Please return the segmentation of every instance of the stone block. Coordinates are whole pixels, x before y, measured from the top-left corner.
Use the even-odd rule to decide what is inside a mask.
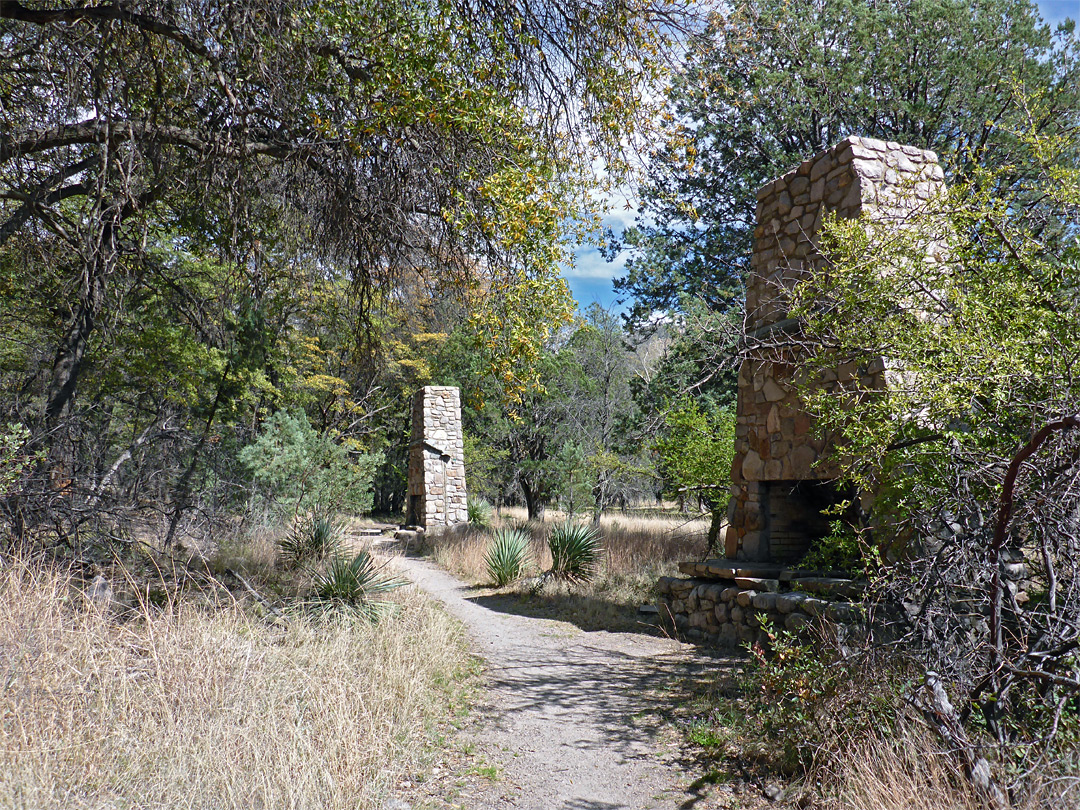
[[[766,379],[762,388],[765,398],[769,402],[777,402],[786,398],[787,394],[786,390],[778,384],[776,380],[770,377]]]
[[[768,592],[756,593],[752,600],[752,604],[755,609],[766,611],[771,611],[775,609],[779,594]]]
[[[828,620],[839,623],[849,624],[858,621],[860,617],[860,612],[858,608],[850,603],[834,602],[828,606],[825,612],[825,616]]]
[[[821,577],[799,577],[791,579],[792,587],[802,591],[830,598],[837,598],[848,599],[857,597],[862,594],[865,589],[865,583],[857,582],[849,579]]]
[[[784,614],[788,614],[797,610],[799,606],[807,597],[807,595],[797,592],[778,594],[775,605],[777,611]]]
[[[808,597],[799,605],[800,609],[813,616],[818,617],[823,617],[829,606],[828,601],[814,597]]]
[[[735,579],[736,585],[745,590],[749,590],[771,592],[775,592],[779,591],[779,580],[770,578],[746,577],[738,577]]]
[[[755,450],[750,450],[743,460],[741,472],[744,479],[751,481],[756,481],[761,479],[764,471],[764,463],[759,453]]]
[[[676,596],[682,599],[685,599],[693,588],[695,584],[693,580],[686,580],[674,579],[672,585],[672,593]]]
[[[751,606],[753,599],[756,594],[756,591],[750,590],[742,590],[737,595],[735,600],[739,606],[745,608]]]

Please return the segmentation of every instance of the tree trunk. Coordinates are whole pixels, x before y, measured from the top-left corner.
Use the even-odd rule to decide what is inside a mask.
[[[603,512],[606,506],[605,487],[602,475],[599,475],[593,487],[594,505],[592,523],[594,527],[598,527],[600,523]]]
[[[724,519],[726,515],[726,509],[716,505],[711,508],[711,520],[708,532],[708,549],[709,553],[724,556],[724,550],[721,546],[720,537],[720,533]]]
[[[531,520],[543,521],[546,506],[539,491],[539,487],[535,488],[531,486],[528,482],[523,479],[519,481],[527,509],[528,519]]]
[[[47,392],[44,416],[50,434],[56,428],[61,414],[73,397],[89,341],[104,302],[107,277],[116,263],[118,251],[119,212],[102,224],[99,243],[85,262],[81,290],[72,321],[62,337],[54,362]]]

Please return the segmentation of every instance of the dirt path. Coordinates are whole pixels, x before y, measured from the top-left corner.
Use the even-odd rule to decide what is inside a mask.
[[[661,743],[657,716],[668,701],[679,699],[681,684],[708,666],[724,665],[714,659],[701,658],[678,641],[637,634],[581,631],[572,625],[494,610],[470,600],[466,585],[424,560],[399,556],[394,563],[419,587],[436,598],[468,628],[476,652],[485,660],[488,695],[483,711],[482,746],[501,774],[491,794],[468,802],[468,810],[646,810],[650,808],[702,808],[711,803],[690,784],[696,774],[679,765],[680,753],[675,742]]]

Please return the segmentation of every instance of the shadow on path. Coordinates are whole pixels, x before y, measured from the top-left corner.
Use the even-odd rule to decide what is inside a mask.
[[[654,635],[601,631],[583,632],[563,622],[542,621],[529,606],[529,600],[515,595],[474,596],[455,579],[425,561],[399,558],[400,567],[422,588],[437,597],[468,629],[477,653],[485,659],[488,698],[483,708],[485,742],[496,752],[506,779],[495,785],[503,794],[468,810],[631,810],[695,808],[704,794],[692,780],[698,773],[676,735],[662,733],[678,705],[740,669],[744,660],[738,656],[710,656],[676,641]]]

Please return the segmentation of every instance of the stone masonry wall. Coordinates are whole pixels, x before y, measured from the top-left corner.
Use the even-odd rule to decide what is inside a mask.
[[[668,629],[689,640],[713,646],[731,648],[741,645],[756,644],[768,648],[767,628],[797,632],[807,627],[848,636],[861,629],[863,618],[859,607],[850,600],[859,598],[863,585],[849,580],[832,579],[779,568],[770,571],[758,565],[747,571],[721,561],[704,563],[686,563],[679,567],[692,578],[663,577],[658,582],[660,620]]]
[[[831,212],[848,219],[862,215],[887,227],[901,227],[942,188],[943,174],[934,153],[890,142],[851,136],[759,190],[752,270],[746,292],[747,326],[751,342],[782,347],[781,337],[796,325],[787,318],[786,294],[820,258],[816,246],[824,217]],[[796,562],[822,528],[821,505],[831,496],[821,487],[800,486],[799,482],[824,482],[835,476],[829,436],[819,436],[790,384],[798,368],[798,356],[779,348],[744,361],[739,371],[736,442],[725,549],[727,558],[751,561]],[[862,367],[849,363],[828,374],[821,384],[832,385],[856,378],[873,391],[885,385],[885,363],[879,358]]]
[[[422,526],[426,529],[451,526],[467,521],[467,507],[462,428],[459,390],[454,387],[428,386],[417,392],[412,402],[412,429],[409,457],[408,488],[408,523]]]

